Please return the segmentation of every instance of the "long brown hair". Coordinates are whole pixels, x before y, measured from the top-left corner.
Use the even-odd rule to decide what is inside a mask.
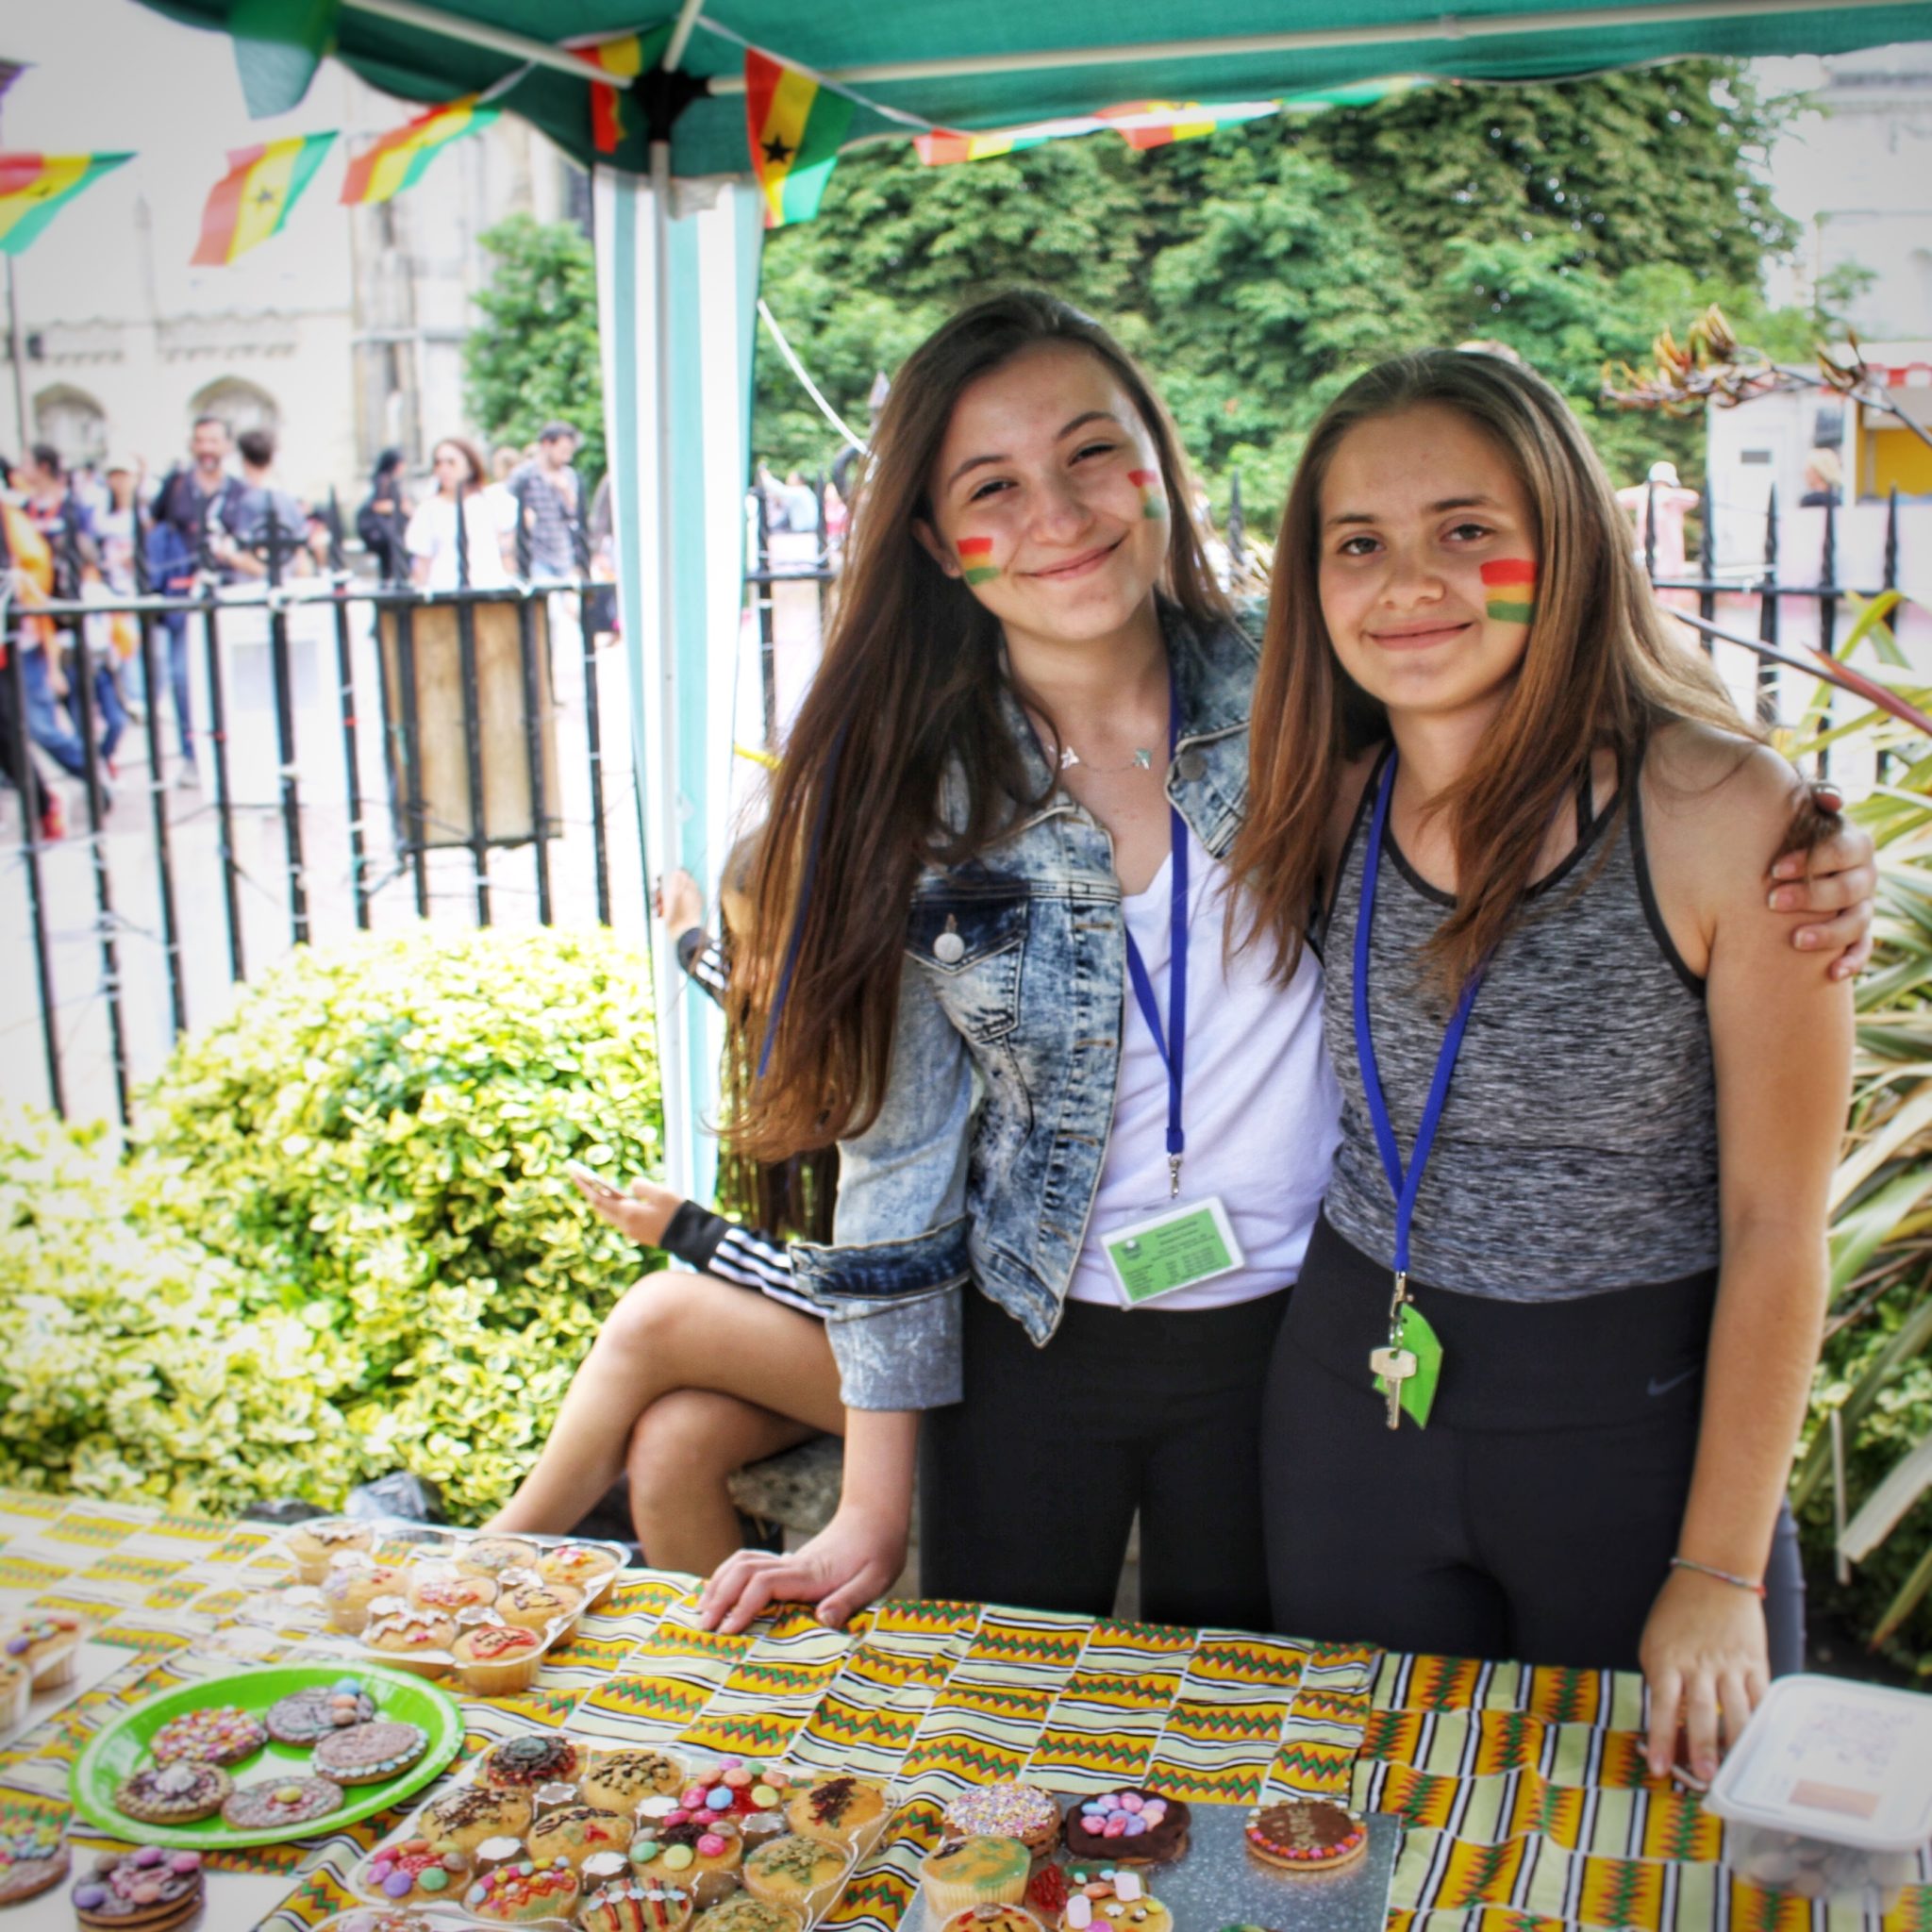
[[[1341,669],[1324,625],[1318,589],[1322,487],[1337,447],[1360,424],[1429,404],[1453,408],[1491,440],[1510,463],[1528,501],[1539,554],[1536,608],[1520,674],[1483,741],[1483,757],[1430,803],[1452,828],[1457,877],[1457,907],[1432,941],[1433,962],[1446,988],[1459,988],[1512,924],[1554,816],[1594,750],[1611,748],[1626,772],[1644,735],[1668,719],[1691,719],[1750,736],[1704,658],[1670,636],[1635,557],[1631,532],[1598,457],[1561,396],[1536,374],[1487,354],[1433,349],[1385,361],[1350,384],[1321,418],[1301,458],[1282,521],[1251,727],[1250,804],[1229,864],[1246,889],[1244,937],[1272,936],[1284,980],[1298,960],[1305,923],[1320,891],[1324,832],[1348,758],[1388,733],[1387,711]]]
[[[927,483],[958,400],[969,384],[1039,344],[1071,342],[1096,356],[1131,399],[1157,446],[1168,499],[1171,533],[1161,589],[1191,618],[1208,623],[1226,614],[1191,515],[1190,484],[1172,423],[1142,373],[1098,324],[1052,295],[1023,290],[980,302],[941,325],[901,367],[880,415],[850,525],[837,610],[822,663],[794,724],[774,784],[753,888],[754,929],[733,979],[734,1038],[769,1061],[741,1086],[749,1097],[732,1128],[739,1151],[768,1161],[863,1130],[882,1104],[897,1008],[903,939],[916,874],[924,862],[958,863],[985,847],[1015,813],[1041,802],[1002,713],[1002,629],[959,580],[946,576],[915,538],[914,521],[931,517]],[[940,783],[950,771],[964,780],[962,821],[941,824]]]

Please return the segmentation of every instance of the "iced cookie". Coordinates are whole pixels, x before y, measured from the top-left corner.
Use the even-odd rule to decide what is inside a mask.
[[[70,1854],[59,1824],[51,1821],[0,1828],[0,1907],[6,1907],[46,1890],[60,1881],[69,1871]]]
[[[75,1886],[70,1895],[77,1921],[84,1927],[110,1928],[110,1932],[159,1932],[186,1922],[201,1910],[205,1890],[201,1855],[192,1851],[169,1852],[154,1845],[125,1853],[104,1853],[96,1857],[89,1874]]]
[[[417,1760],[427,1747],[427,1735],[416,1724],[391,1721],[377,1721],[350,1727],[320,1740],[313,1754],[314,1773],[344,1786],[380,1782],[393,1776]]]
[[[150,1741],[150,1755],[162,1765],[182,1758],[213,1765],[228,1765],[249,1757],[266,1742],[267,1733],[259,1719],[237,1707],[225,1706],[185,1712],[163,1724]]]
[[[1292,1799],[1252,1810],[1244,1834],[1250,1855],[1269,1865],[1301,1873],[1328,1871],[1352,1862],[1365,1852],[1368,1840],[1366,1824],[1359,1815],[1340,1805],[1321,1799]]]
[[[283,1777],[263,1778],[236,1789],[220,1807],[224,1822],[235,1829],[247,1831],[287,1828],[296,1836],[301,1826],[330,1815],[343,1807],[343,1791],[340,1785],[325,1777]]]
[[[127,1817],[142,1823],[172,1825],[196,1822],[219,1811],[235,1788],[229,1774],[213,1765],[186,1759],[142,1768],[116,1789],[113,1807]]]
[[[343,1677],[332,1685],[295,1691],[273,1704],[264,1716],[269,1737],[292,1746],[308,1746],[335,1731],[373,1720],[377,1707],[369,1693],[354,1677]]]

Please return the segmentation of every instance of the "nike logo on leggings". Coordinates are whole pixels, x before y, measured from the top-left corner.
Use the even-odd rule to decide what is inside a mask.
[[[1647,1386],[1647,1394],[1654,1398],[1662,1396],[1701,1374],[1704,1365],[1701,1362],[1674,1375],[1663,1378],[1653,1376]]]

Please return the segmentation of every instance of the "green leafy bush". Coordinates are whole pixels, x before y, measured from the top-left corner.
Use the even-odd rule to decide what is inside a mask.
[[[291,1320],[341,1352],[347,1367],[330,1392],[361,1471],[407,1467],[439,1484],[453,1518],[475,1521],[505,1498],[541,1443],[562,1393],[608,1308],[646,1265],[635,1247],[587,1211],[560,1168],[567,1157],[627,1176],[658,1165],[662,1124],[644,960],[604,931],[439,934],[427,929],[297,954],[243,996],[229,1019],[184,1042],[147,1096],[128,1173],[146,1226],[200,1244],[227,1266],[242,1313]],[[299,1487],[331,1501],[342,1484],[339,1468]]]
[[[98,1131],[75,1133],[52,1115],[0,1108],[0,1482],[82,1495],[145,1499],[180,1509],[233,1510],[264,1494],[337,1495],[361,1473],[360,1454],[333,1398],[351,1380],[351,1356],[332,1333],[275,1307],[249,1311],[238,1271],[188,1237],[135,1224],[126,1177]]]

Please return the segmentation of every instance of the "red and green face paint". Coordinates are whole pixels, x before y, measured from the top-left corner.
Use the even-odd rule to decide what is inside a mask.
[[[1165,517],[1167,513],[1167,497],[1159,472],[1152,469],[1136,469],[1128,472],[1128,479],[1141,491],[1142,501],[1142,516],[1149,519]]]
[[[1480,565],[1480,576],[1485,586],[1487,613],[1491,621],[1528,625],[1535,614],[1537,564],[1528,558],[1496,559]]]
[[[963,571],[965,583],[975,587],[1000,575],[1000,567],[992,559],[993,538],[985,536],[961,538],[957,545],[957,553]]]

